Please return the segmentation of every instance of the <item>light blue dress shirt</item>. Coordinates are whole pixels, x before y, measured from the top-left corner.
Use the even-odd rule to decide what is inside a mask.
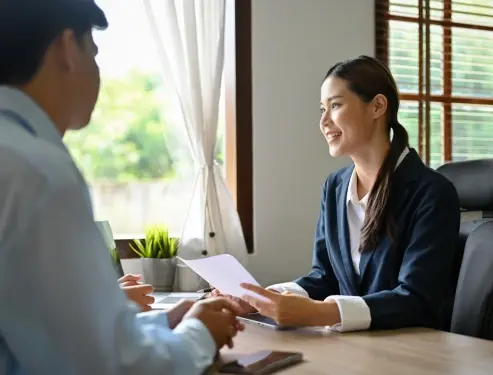
[[[0,375],[89,375],[122,374],[127,375],[168,374],[191,375],[200,373],[212,363],[216,348],[210,333],[200,321],[193,319],[183,321],[173,331],[169,328],[166,314],[161,312],[137,313],[137,307],[128,301],[117,283],[117,274],[113,267],[101,233],[95,225],[87,186],[64,145],[53,123],[38,105],[23,92],[0,85],[0,108],[11,110],[22,116],[36,133],[35,137],[11,119],[0,116]]]

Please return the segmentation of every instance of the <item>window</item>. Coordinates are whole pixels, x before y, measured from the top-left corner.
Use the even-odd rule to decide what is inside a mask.
[[[424,161],[434,168],[446,162],[493,157],[493,2],[489,0],[376,0],[376,55],[390,66],[399,87],[401,100],[400,119],[409,132],[411,145],[417,148]]]
[[[179,236],[187,213],[193,184],[193,165],[186,139],[177,101],[161,74],[157,53],[148,24],[144,8],[141,2],[116,2],[112,0],[98,0],[98,4],[105,11],[111,27],[103,32],[94,31],[94,36],[99,48],[97,60],[101,70],[101,92],[89,126],[83,130],[67,133],[65,142],[90,186],[96,220],[109,220],[116,238],[133,238],[141,236],[145,227],[150,224],[163,223],[169,225],[171,232]],[[237,168],[236,159],[245,158],[247,152],[241,144],[236,145],[236,115],[247,109],[236,105],[236,96],[226,99],[225,94],[231,92],[237,81],[236,76],[251,82],[251,71],[238,71],[238,64],[233,61],[226,63],[233,64],[223,87],[219,122],[217,156],[227,174],[244,175]],[[234,189],[242,221],[246,222],[245,237],[251,238],[248,225],[252,205],[242,185]],[[250,132],[251,140],[251,123],[242,121],[242,134]],[[232,36],[232,46],[241,47],[241,38]],[[228,6],[234,6],[234,2],[227,1]],[[230,160],[226,160],[227,146]],[[242,158],[235,154],[243,151]]]

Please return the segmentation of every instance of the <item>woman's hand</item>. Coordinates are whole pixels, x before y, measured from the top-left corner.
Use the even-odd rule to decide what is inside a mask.
[[[219,290],[215,289],[209,293],[208,297],[223,297],[230,300],[234,302],[238,305],[240,310],[239,312],[239,316],[243,316],[248,314],[257,312],[257,310],[247,302],[239,298],[229,295],[222,295]]]
[[[131,300],[139,305],[142,311],[149,311],[153,309],[150,305],[154,303],[154,297],[148,295],[153,292],[153,287],[147,284],[143,284],[140,282],[141,278],[140,275],[127,274],[118,280],[120,286],[127,296],[127,298]]]
[[[340,316],[337,304],[333,301],[322,302],[313,300],[307,297],[287,292],[280,294],[255,285],[247,284],[241,284],[242,288],[253,292],[264,298],[246,295],[241,298],[263,315],[272,318],[279,326],[290,327],[317,326],[326,326],[336,324],[340,322]]]

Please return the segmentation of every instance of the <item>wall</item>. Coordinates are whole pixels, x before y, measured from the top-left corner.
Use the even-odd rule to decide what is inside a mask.
[[[349,162],[343,159],[331,159],[326,144],[318,129],[320,92],[319,87],[324,74],[332,64],[340,60],[363,54],[374,55],[374,2],[369,0],[252,0],[253,78],[254,216],[255,255],[250,257],[249,268],[261,284],[290,280],[307,272],[310,268],[313,236],[320,202],[321,186],[327,175]]]

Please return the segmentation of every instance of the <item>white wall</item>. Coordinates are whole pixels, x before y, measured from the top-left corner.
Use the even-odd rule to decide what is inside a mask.
[[[254,179],[254,220],[255,254],[250,259],[249,268],[260,283],[265,284],[282,281],[287,281],[304,274],[310,269],[313,235],[320,202],[321,185],[328,174],[346,164],[347,160],[331,158],[324,140],[318,129],[320,96],[319,88],[324,75],[330,66],[340,60],[363,54],[374,55],[374,1],[368,0],[253,0],[252,13],[253,53],[253,115]]]

